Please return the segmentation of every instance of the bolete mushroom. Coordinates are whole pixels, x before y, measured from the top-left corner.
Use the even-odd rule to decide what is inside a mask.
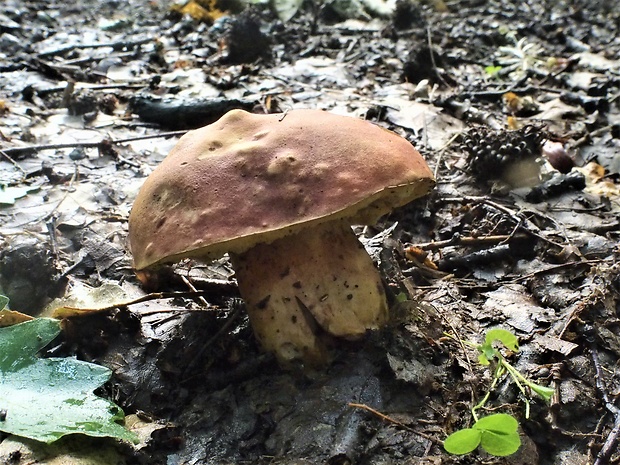
[[[255,335],[265,350],[273,352],[282,363],[297,359],[309,364],[322,364],[326,359],[325,339],[336,337],[354,339],[384,324],[389,315],[381,276],[351,228],[350,224],[371,224],[391,210],[429,192],[434,185],[433,175],[424,160],[409,142],[394,133],[366,121],[317,110],[293,110],[283,114],[258,115],[235,109],[211,125],[187,133],[146,180],[135,201],[129,219],[129,240],[136,270],[145,270],[185,258],[193,258],[207,261],[229,253]]]

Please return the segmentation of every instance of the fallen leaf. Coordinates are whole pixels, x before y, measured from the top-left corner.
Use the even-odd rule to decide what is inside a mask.
[[[0,327],[5,327],[10,326],[27,321],[35,319],[31,316],[20,312],[4,309],[0,311]]]
[[[50,443],[66,435],[79,433],[97,437],[113,437],[134,442],[137,437],[119,423],[124,417],[122,410],[110,401],[94,395],[93,391],[109,380],[112,371],[105,367],[69,358],[37,358],[36,353],[52,341],[60,332],[60,321],[51,319],[41,318],[0,329],[0,403],[6,415],[0,423],[0,431],[43,442]]]

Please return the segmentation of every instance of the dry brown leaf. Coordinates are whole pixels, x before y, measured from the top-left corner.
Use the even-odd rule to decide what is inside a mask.
[[[85,316],[102,312],[106,311],[110,309],[110,307],[98,308],[82,308],[66,306],[62,306],[55,309],[52,314],[52,317],[60,319],[65,318],[79,316]]]
[[[10,326],[27,321],[34,319],[32,316],[22,313],[15,311],[5,309],[0,311],[0,327],[5,327]]]
[[[224,12],[218,9],[215,5],[215,0],[209,0],[203,1],[191,0],[182,6],[172,5],[171,10],[179,12],[182,14],[191,16],[195,20],[210,23],[224,15]]]

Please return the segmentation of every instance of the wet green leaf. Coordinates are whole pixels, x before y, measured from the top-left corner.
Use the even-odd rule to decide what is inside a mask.
[[[18,198],[25,197],[29,193],[39,189],[38,188],[26,187],[6,187],[0,186],[0,205],[13,205]]]
[[[481,418],[470,428],[457,431],[450,435],[444,442],[444,447],[447,452],[459,455],[469,453],[476,449],[479,445],[490,454],[497,456],[505,456],[510,455],[516,452],[520,446],[521,442],[518,431],[518,423],[516,419],[510,415],[506,414],[495,414]]]
[[[68,434],[79,433],[91,436],[114,437],[134,442],[137,437],[119,423],[124,417],[122,410],[110,401],[96,396],[92,392],[110,378],[110,370],[101,366],[68,358],[37,358],[36,353],[54,339],[60,332],[60,321],[52,319],[41,318],[0,329],[0,408],[6,412],[6,417],[0,423],[0,431],[48,443]]]
[[[518,422],[513,416],[501,413],[499,414],[495,414],[480,418],[472,427],[476,429],[486,431],[492,431],[501,434],[511,433],[517,431],[518,427]]]
[[[514,453],[519,449],[521,442],[518,432],[514,432],[505,434],[499,434],[492,431],[484,431],[482,434],[480,444],[482,448],[492,455],[500,457],[510,455]]]
[[[468,428],[466,429],[458,430],[447,437],[444,442],[444,449],[448,452],[452,454],[460,455],[469,453],[476,449],[480,443],[482,434],[481,431]]]
[[[541,397],[547,402],[549,402],[556,391],[552,388],[533,383],[531,383],[527,385]]]
[[[519,352],[518,340],[516,336],[509,331],[501,329],[492,329],[487,331],[485,339],[486,344],[490,345],[496,340],[501,342],[505,347],[514,352]]]

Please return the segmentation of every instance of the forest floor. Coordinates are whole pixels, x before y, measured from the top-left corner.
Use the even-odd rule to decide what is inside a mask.
[[[111,463],[102,451],[114,453],[116,463],[174,464],[595,464],[620,463],[620,384],[620,11],[609,1],[559,0],[456,0],[449,2],[306,2],[292,18],[282,22],[266,3],[243,10],[233,3],[215,5],[234,14],[196,19],[163,0],[82,0],[78,1],[5,0],[0,7],[0,286],[13,309],[39,317],[62,305],[98,310],[69,316],[53,352],[108,366],[115,374],[101,394],[116,401],[144,433],[138,448],[105,439],[63,440],[51,448],[0,435],[1,463],[69,463]],[[416,145],[437,177],[433,193],[395,211],[375,225],[354,229],[379,266],[392,305],[390,324],[361,341],[339,344],[330,367],[314,371],[283,369],[257,346],[238,293],[233,271],[226,257],[209,264],[184,261],[149,295],[134,275],[127,239],[127,219],[135,196],[147,176],[187,130],[213,122],[233,107],[269,114],[297,108],[315,108],[366,119],[400,134]],[[482,344],[487,329],[507,329],[519,339],[520,351],[501,351],[527,379],[555,390],[549,403],[502,375],[479,414],[508,413],[518,419],[522,445],[516,454],[497,458],[479,449],[462,457],[448,454],[441,445],[449,433],[472,425],[471,408],[482,399],[493,381],[492,371],[477,363],[478,351],[459,340]]]

